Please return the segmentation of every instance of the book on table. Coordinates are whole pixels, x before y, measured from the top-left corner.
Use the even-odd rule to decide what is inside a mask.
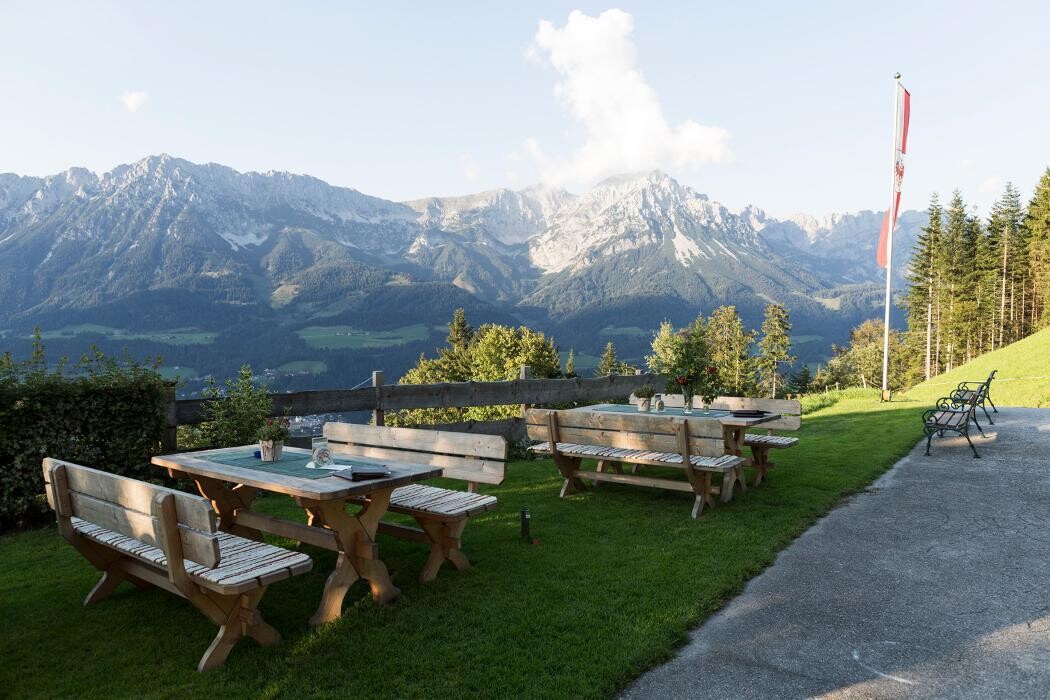
[[[356,465],[349,468],[334,472],[332,475],[353,481],[360,481],[386,478],[392,475],[391,471],[383,465]]]

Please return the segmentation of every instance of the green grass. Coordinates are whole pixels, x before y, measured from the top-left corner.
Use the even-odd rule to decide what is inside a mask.
[[[690,629],[714,612],[773,560],[775,554],[842,499],[863,489],[911,448],[919,437],[919,405],[907,402],[880,404],[865,394],[806,415],[798,447],[780,452],[769,482],[709,511],[696,521],[687,517],[693,499],[685,494],[606,484],[566,499],[556,498],[560,481],[550,461],[512,462],[505,485],[481,489],[499,495],[499,509],[474,520],[465,531],[465,547],[474,567],[461,573],[445,567],[436,582],[422,587],[414,580],[427,555],[422,545],[381,538],[381,552],[403,597],[389,606],[374,606],[362,582],[352,587],[342,619],[314,631],[306,626],[333,563],[332,553],[305,548],[315,559],[315,572],[273,585],[260,609],[285,637],[281,646],[266,650],[247,640],[238,645],[224,668],[202,676],[193,669],[216,629],[186,603],[162,592],[121,587],[113,598],[89,608],[80,607],[97,574],[52,528],[0,537],[0,687],[10,697],[298,697],[303,696],[460,698],[465,697],[608,697],[651,666],[669,658]],[[301,518],[300,511],[286,498],[270,496],[259,503],[262,510]],[[519,509],[529,507],[537,545],[524,544],[518,537]]]
[[[164,379],[172,380],[178,378],[185,380],[195,379],[199,377],[198,371],[193,368],[181,366],[177,367],[161,366],[158,371]]]
[[[430,335],[429,327],[424,324],[416,324],[388,331],[367,331],[343,325],[337,326],[312,326],[299,330],[298,334],[310,348],[325,349],[364,348],[389,347],[427,339]]]
[[[588,376],[597,366],[600,359],[598,356],[592,355],[585,353],[575,353],[574,357],[575,371],[583,376]],[[562,350],[559,354],[561,366],[564,368],[569,353]]]
[[[307,372],[314,375],[319,375],[327,372],[327,366],[325,362],[304,360],[305,361],[294,361],[286,363],[278,367],[276,371],[288,373],[294,373]]]
[[[907,392],[907,398],[929,404],[946,395],[962,381],[984,381],[993,369],[999,370],[991,388],[991,398],[997,406],[1050,407],[1050,327],[1017,342],[981,356],[968,363],[916,386]]]
[[[636,326],[621,327],[613,326],[608,326],[601,329],[598,334],[603,337],[618,336],[633,336],[638,337],[651,335],[652,331],[648,331]]]
[[[42,339],[70,338],[88,334],[99,334],[113,340],[144,340],[173,345],[201,345],[213,343],[218,333],[204,331],[194,328],[185,328],[140,332],[133,332],[123,329],[88,323],[68,326],[55,330],[42,331],[41,335]]]

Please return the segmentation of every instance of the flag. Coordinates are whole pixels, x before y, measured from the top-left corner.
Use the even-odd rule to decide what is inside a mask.
[[[894,150],[894,172],[893,199],[892,212],[888,210],[882,223],[877,251],[877,264],[883,268],[887,267],[887,247],[889,238],[896,225],[901,195],[901,186],[904,173],[904,157],[906,153],[910,112],[910,93],[898,83],[895,141]]]

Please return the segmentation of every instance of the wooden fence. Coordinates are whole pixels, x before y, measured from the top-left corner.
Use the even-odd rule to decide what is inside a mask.
[[[355,389],[306,391],[272,395],[275,415],[299,416],[358,411],[371,411],[375,424],[383,425],[385,412],[405,409],[516,405],[522,406],[578,402],[595,403],[610,399],[624,398],[643,385],[663,386],[664,378],[657,374],[613,375],[591,378],[545,379],[530,378],[528,367],[522,367],[520,379],[506,381],[441,383],[416,385],[400,384],[385,384],[383,371],[373,371],[372,386]],[[202,409],[208,399],[176,399],[172,389],[166,412],[165,449],[177,449],[177,426],[198,424],[203,421]],[[503,435],[511,440],[520,439],[518,434],[523,432],[520,418],[506,421],[472,422],[419,427]]]

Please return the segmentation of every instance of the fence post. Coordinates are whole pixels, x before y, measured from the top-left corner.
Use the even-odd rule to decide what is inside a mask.
[[[377,426],[383,426],[385,423],[385,412],[382,407],[382,387],[384,383],[384,371],[377,370],[372,372],[372,386],[376,389],[375,408],[373,411],[373,424]]]
[[[165,425],[162,440],[162,447],[163,451],[169,453],[177,451],[177,435],[178,421],[176,399],[176,382],[166,382],[164,401],[164,415]]]
[[[531,369],[529,365],[522,365],[519,374],[519,379],[523,380],[531,378]],[[528,405],[523,402],[520,406],[520,414],[522,418],[524,418]]]

